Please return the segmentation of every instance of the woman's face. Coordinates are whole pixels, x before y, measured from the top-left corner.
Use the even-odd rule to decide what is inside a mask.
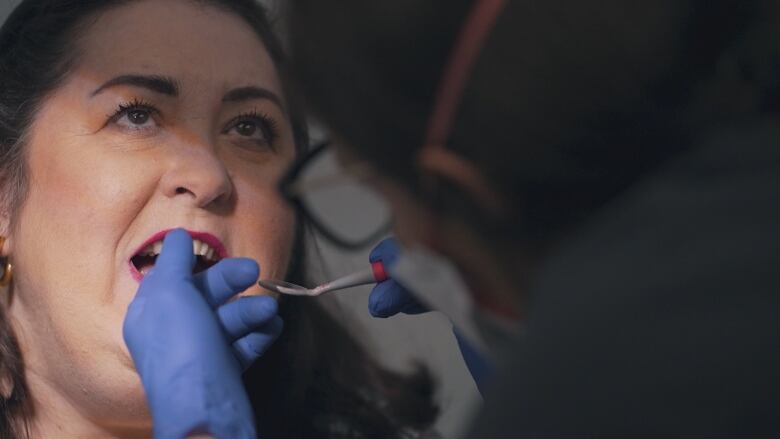
[[[275,67],[261,40],[241,18],[216,8],[186,0],[130,2],[100,15],[76,43],[80,54],[67,81],[44,101],[33,123],[26,148],[31,188],[6,248],[15,262],[14,299],[10,309],[23,349],[33,393],[75,405],[84,416],[120,424],[146,422],[142,388],[122,338],[122,321],[150,259],[133,257],[171,228],[183,227],[206,244],[203,260],[235,255],[258,260],[263,277],[282,278],[289,262],[294,235],[294,216],[276,193],[276,181],[294,157],[294,143]],[[261,293],[257,287],[246,293]]]

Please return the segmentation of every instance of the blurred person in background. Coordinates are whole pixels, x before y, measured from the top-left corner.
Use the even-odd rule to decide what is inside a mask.
[[[478,316],[500,316],[522,322],[525,332],[505,354],[510,356],[485,393],[486,406],[472,434],[474,438],[537,437],[776,437],[780,432],[780,352],[780,281],[777,274],[780,263],[780,205],[780,9],[776,1],[466,1],[343,1],[291,0],[289,15],[294,67],[303,97],[318,118],[334,132],[333,148],[346,171],[381,194],[392,208],[395,232],[405,247],[421,246],[453,263],[468,288]],[[390,279],[371,292],[372,315],[422,312],[424,291]],[[359,244],[333,230],[333,220],[307,200],[313,189],[294,182],[312,159],[304,156],[281,190],[333,240],[346,246]],[[398,259],[404,250],[377,248],[371,258]]]

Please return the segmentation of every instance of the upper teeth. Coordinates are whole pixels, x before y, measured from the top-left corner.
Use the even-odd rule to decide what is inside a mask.
[[[201,256],[209,260],[216,260],[217,256],[217,251],[208,244],[196,239],[193,242],[193,253],[196,255]],[[158,241],[149,245],[138,254],[143,256],[147,255],[156,256],[160,254],[162,249],[163,244],[162,241]]]

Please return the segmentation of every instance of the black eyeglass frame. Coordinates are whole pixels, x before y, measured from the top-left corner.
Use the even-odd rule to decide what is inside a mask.
[[[317,232],[339,247],[350,250],[355,250],[363,248],[377,241],[388,233],[392,225],[392,220],[381,226],[374,232],[362,239],[350,240],[333,231],[307,206],[302,197],[302,192],[295,186],[301,174],[313,161],[329,147],[330,141],[324,141],[317,144],[295,161],[279,182],[278,189],[282,197],[295,208],[299,215],[313,226]]]

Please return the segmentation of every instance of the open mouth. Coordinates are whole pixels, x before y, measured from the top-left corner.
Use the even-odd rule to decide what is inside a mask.
[[[224,247],[218,239],[212,235],[209,234],[189,232],[193,238],[193,253],[196,257],[196,261],[193,272],[195,274],[206,270],[224,258],[226,253]],[[148,241],[130,260],[130,265],[131,273],[135,279],[139,281],[155,266],[156,260],[162,250],[165,231],[157,234]]]

